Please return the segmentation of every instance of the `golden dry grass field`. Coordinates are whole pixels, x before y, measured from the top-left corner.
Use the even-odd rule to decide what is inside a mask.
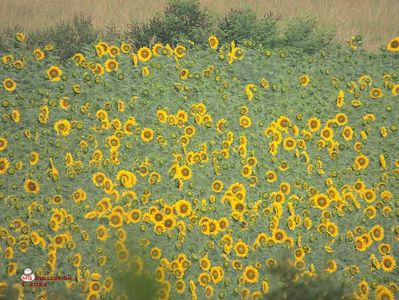
[[[317,0],[249,0],[245,1],[239,0],[200,0],[201,4],[213,12],[224,14],[232,8],[250,8],[257,12],[259,16],[271,11],[276,14],[281,14],[287,18],[295,16],[316,16],[320,23],[335,25],[338,39],[344,42],[353,35],[358,34],[362,35],[365,49],[373,51],[377,49],[399,33],[399,4],[398,0]],[[91,17],[96,28],[103,29],[108,25],[115,25],[122,30],[126,29],[127,25],[133,21],[142,22],[152,17],[154,13],[162,11],[165,1],[157,0],[115,0],[109,1],[101,0],[0,0],[0,28],[11,26],[20,26],[26,31],[41,29],[55,24],[59,21],[71,19],[73,15],[82,13],[87,16]]]

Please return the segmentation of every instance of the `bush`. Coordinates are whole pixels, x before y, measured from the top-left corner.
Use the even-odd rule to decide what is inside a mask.
[[[285,47],[296,48],[308,53],[313,53],[329,45],[332,41],[335,35],[334,31],[326,27],[317,26],[316,20],[312,18],[300,18],[294,19],[287,23],[281,35],[278,34],[279,22],[282,16],[275,16],[271,13],[258,19],[256,13],[249,9],[232,10],[226,15],[222,17],[211,15],[208,11],[201,8],[198,0],[169,0],[162,14],[155,15],[147,24],[130,24],[128,32],[120,32],[116,26],[108,27],[103,37],[107,42],[111,42],[123,39],[131,42],[135,48],[151,45],[157,42],[174,45],[190,40],[198,44],[205,45],[210,34],[216,34],[222,42],[229,42],[234,39],[239,45],[250,39],[253,43],[246,45],[261,45],[268,48]],[[35,33],[27,34],[27,45],[30,50],[51,43],[55,46],[54,54],[66,60],[77,52],[81,52],[83,48],[95,42],[102,35],[93,26],[90,19],[81,15],[75,16],[72,21],[60,23],[54,27]],[[0,34],[0,51],[18,47],[15,41],[16,28],[3,30]]]
[[[275,17],[270,13],[261,19],[257,19],[256,13],[249,9],[243,9],[235,10],[233,9],[225,16],[220,19],[219,24],[220,38],[224,41],[231,41],[233,38],[237,43],[242,43],[246,40],[251,40],[256,43],[269,47],[273,47],[277,40],[277,23],[281,17]]]
[[[190,39],[196,43],[203,43],[208,37],[211,31],[212,23],[212,19],[206,11],[207,10],[202,10],[198,1],[182,0],[170,0],[167,4],[162,15],[157,15],[150,20],[148,24],[131,24],[127,34],[135,46],[139,47],[150,44],[154,42],[169,43],[174,46],[180,41]]]
[[[69,22],[64,21],[53,27],[40,32],[34,33],[28,35],[27,44],[29,48],[41,47],[51,42],[55,47],[54,53],[63,59],[68,59],[76,53],[82,51],[84,46],[92,44],[99,36],[99,32],[95,30],[90,19],[89,19],[82,15],[78,16],[74,16],[73,20]]]
[[[323,48],[328,46],[333,40],[335,33],[333,29],[324,26],[324,27],[317,26],[317,22],[316,19],[308,17],[309,18],[295,18],[288,22],[287,26],[283,32],[282,45],[288,47],[298,48],[308,53],[313,53]]]

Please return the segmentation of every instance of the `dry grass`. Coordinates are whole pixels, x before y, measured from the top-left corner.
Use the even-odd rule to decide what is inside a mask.
[[[201,4],[216,13],[226,13],[230,8],[247,7],[262,15],[270,11],[288,17],[309,15],[317,17],[320,23],[335,25],[339,40],[344,42],[353,35],[358,34],[363,35],[365,48],[369,50],[375,50],[392,38],[399,35],[399,9],[398,0],[365,0],[359,1],[349,0],[222,0],[200,0]],[[166,1],[161,0],[48,0],[0,0],[0,28],[17,25],[28,31],[40,29],[54,25],[57,21],[71,19],[74,14],[82,13],[91,18],[95,27],[103,30],[106,26],[114,25],[119,29],[124,30],[131,21],[142,22],[148,20],[156,12],[161,12]]]

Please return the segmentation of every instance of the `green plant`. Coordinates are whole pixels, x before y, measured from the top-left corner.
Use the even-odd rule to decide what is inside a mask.
[[[67,22],[67,21],[60,22],[57,26],[48,29],[44,31],[28,34],[27,45],[30,49],[37,47],[41,47],[46,44],[51,43],[55,46],[54,53],[56,55],[63,59],[68,59],[74,54],[83,50],[83,47],[91,44],[98,38],[99,32],[94,28],[90,19],[82,15],[75,15],[72,21]]]
[[[200,5],[198,1],[182,0],[170,0],[167,4],[162,15],[156,15],[146,24],[131,24],[127,34],[130,38],[135,46],[138,47],[149,44],[153,41],[164,43],[169,43],[174,46],[182,39],[190,39],[197,43],[202,43],[206,40],[210,33],[212,24],[211,18],[205,10],[201,9]]]
[[[308,53],[313,53],[327,46],[332,42],[335,35],[335,30],[326,26],[317,26],[317,19],[308,17],[306,18],[295,18],[290,21],[283,32],[283,36],[281,42],[284,46],[288,47],[299,48],[303,50]]]
[[[220,33],[220,37],[223,41],[227,41],[233,39],[237,42],[241,43],[247,40],[251,40],[264,46],[271,47],[276,43],[277,37],[277,24],[281,17],[282,16],[274,16],[270,13],[261,19],[257,19],[256,13],[249,9],[241,9],[235,10],[236,9],[230,11],[227,15],[221,18],[218,25]]]
[[[280,287],[272,290],[268,295],[268,299],[285,300],[285,299],[296,300],[329,300],[344,299],[348,300],[353,298],[350,295],[353,288],[350,287],[349,283],[343,280],[337,280],[337,277],[325,275],[310,275],[302,274],[294,267],[289,259],[286,258],[279,261],[274,268],[271,268],[271,275],[280,279],[282,283]]]

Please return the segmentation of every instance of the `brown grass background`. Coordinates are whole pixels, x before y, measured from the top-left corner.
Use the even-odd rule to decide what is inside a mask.
[[[399,0],[245,0],[200,0],[201,5],[218,14],[224,14],[232,8],[251,8],[260,16],[270,11],[276,14],[280,14],[288,18],[298,16],[315,16],[321,24],[335,25],[337,32],[338,41],[344,42],[354,35],[359,34],[363,36],[364,46],[368,50],[373,51],[386,44],[388,40],[399,35]],[[104,31],[106,26],[113,25],[122,30],[126,29],[128,24],[133,21],[144,22],[151,18],[154,13],[162,11],[166,1],[162,0],[0,0],[0,28],[11,27],[18,25],[26,31],[39,30],[53,25],[62,20],[69,20],[76,14],[82,13],[91,18],[95,27]]]

